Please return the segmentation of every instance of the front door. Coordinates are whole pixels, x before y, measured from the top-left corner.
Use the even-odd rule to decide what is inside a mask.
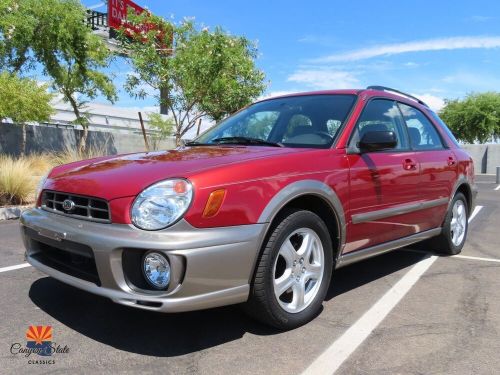
[[[415,210],[419,203],[419,191],[420,167],[414,151],[410,147],[407,131],[399,108],[396,102],[388,99],[372,99],[366,105],[355,127],[351,138],[349,150],[356,149],[356,145],[364,134],[369,131],[393,131],[397,138],[397,146],[393,150],[376,152],[358,153],[348,152],[348,158],[350,169],[350,207],[347,216],[348,234],[344,253],[364,248],[413,234],[419,231],[418,222],[415,218]]]

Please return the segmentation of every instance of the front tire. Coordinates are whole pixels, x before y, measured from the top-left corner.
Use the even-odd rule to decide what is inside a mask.
[[[468,230],[468,205],[465,196],[461,193],[457,193],[454,198],[447,213],[443,226],[442,233],[433,241],[434,249],[437,252],[446,255],[455,255],[460,253],[465,243]]]
[[[314,318],[320,310],[329,286],[333,264],[332,243],[328,229],[320,217],[310,211],[300,210],[287,210],[279,219],[278,225],[271,231],[257,264],[249,299],[244,309],[253,317],[276,328],[286,330],[295,328],[308,322]]]

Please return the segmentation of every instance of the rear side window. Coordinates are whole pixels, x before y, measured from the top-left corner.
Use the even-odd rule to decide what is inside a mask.
[[[442,149],[443,145],[441,140],[437,131],[427,117],[419,110],[405,104],[399,103],[400,108],[407,126],[410,143],[413,149],[418,150],[425,150]]]
[[[432,111],[429,111],[434,120],[441,125],[442,128],[445,132],[449,138],[453,143],[455,146],[460,147],[460,145],[458,141],[452,132],[444,122],[437,114]]]
[[[357,146],[362,137],[368,132],[373,131],[391,131],[395,133],[398,142],[396,148],[398,150],[408,149],[409,147],[407,137],[404,128],[404,123],[397,105],[394,101],[382,99],[376,99],[369,102],[364,109],[357,124],[352,137],[351,144]]]

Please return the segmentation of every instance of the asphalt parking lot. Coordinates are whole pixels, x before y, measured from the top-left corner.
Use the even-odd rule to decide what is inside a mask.
[[[338,374],[498,374],[500,370],[500,191],[495,189],[494,176],[478,176],[477,180],[480,193],[477,212],[470,224],[468,239],[460,257],[435,257],[430,249],[403,249],[338,270],[335,274],[322,312],[314,321],[303,327],[289,332],[279,332],[248,319],[236,306],[189,313],[166,315],[128,308],[65,285],[29,267],[14,269],[9,267],[24,263],[22,245],[17,221],[0,222],[0,317],[0,374],[45,373],[122,373],[205,374],[296,374],[331,373],[335,368]],[[30,359],[45,359],[34,354],[28,358],[9,352],[13,343],[26,344],[25,332],[30,325],[52,325],[53,341],[70,351],[53,355],[54,364],[28,364]]]

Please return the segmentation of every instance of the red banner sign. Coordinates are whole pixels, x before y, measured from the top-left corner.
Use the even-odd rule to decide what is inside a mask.
[[[145,9],[130,0],[108,0],[108,25],[109,27],[117,30],[121,27],[126,25],[127,16],[129,7],[135,10],[136,14],[141,14]]]
[[[173,43],[173,33],[170,27],[158,29],[158,26],[148,22],[147,21],[139,25],[132,25],[127,21],[127,17],[130,7],[134,10],[137,15],[139,15],[146,11],[145,9],[130,0],[108,0],[108,24],[109,28],[117,30],[125,27],[125,35],[134,38],[138,37],[144,41],[147,39],[141,35],[152,30],[159,30],[155,38],[158,43],[158,50],[167,55],[171,55]]]

